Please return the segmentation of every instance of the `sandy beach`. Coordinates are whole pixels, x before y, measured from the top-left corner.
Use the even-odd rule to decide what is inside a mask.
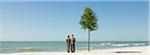
[[[140,47],[132,47],[118,48],[112,49],[98,50],[99,49],[95,50],[91,50],[90,52],[86,51],[79,51],[81,52],[77,51],[76,53],[72,53],[60,52],[29,52],[19,53],[15,53],[1,54],[0,55],[150,55],[150,53],[148,53],[150,50],[150,46],[144,46]]]
[[[149,32],[150,30],[149,28],[150,18],[148,22],[149,14],[149,0],[130,0],[105,0],[52,0],[4,0],[0,1],[0,55],[150,55],[150,41]],[[72,52],[73,53],[68,53],[68,52]]]

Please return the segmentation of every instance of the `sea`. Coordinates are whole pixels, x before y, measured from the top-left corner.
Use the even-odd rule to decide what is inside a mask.
[[[67,50],[67,46],[65,41],[0,41],[0,54],[5,53],[16,53],[20,52],[18,53],[25,52],[66,52]],[[138,46],[136,47],[141,46],[146,46],[150,45],[150,42],[148,41],[91,41],[90,44],[90,49],[105,49],[118,48],[129,47],[133,47]],[[76,44],[76,51],[82,51],[87,50],[88,46],[88,42],[86,41],[77,41]]]

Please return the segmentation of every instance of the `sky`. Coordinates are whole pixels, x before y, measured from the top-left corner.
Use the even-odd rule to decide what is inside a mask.
[[[148,39],[148,2],[144,1],[91,1],[93,2],[85,1],[47,1],[49,2],[43,1],[38,2],[34,1],[28,2],[30,1],[26,2],[1,2],[0,5],[0,41],[64,41],[68,34],[69,35],[74,34],[75,37],[77,41],[87,41],[87,31],[83,30],[79,24],[81,15],[82,15],[85,8],[86,7],[91,7],[96,14],[99,20],[98,22],[98,26],[99,26],[98,30],[91,32],[91,41],[147,41]]]

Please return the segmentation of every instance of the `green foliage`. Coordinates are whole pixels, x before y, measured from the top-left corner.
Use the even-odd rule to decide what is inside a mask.
[[[86,7],[84,11],[83,15],[81,15],[81,16],[80,24],[84,30],[88,30],[91,31],[89,32],[94,31],[98,29],[97,19],[98,20],[95,13],[93,11],[90,7]]]
[[[84,11],[83,15],[81,15],[80,25],[81,25],[84,30],[88,30],[88,51],[90,51],[90,32],[93,31],[97,30],[98,28],[97,20],[98,20],[95,13],[94,12],[91,8],[87,7],[86,7]]]

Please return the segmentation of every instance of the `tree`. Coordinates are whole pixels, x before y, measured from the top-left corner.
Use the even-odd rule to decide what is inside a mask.
[[[98,20],[95,13],[94,12],[90,7],[86,7],[83,13],[83,15],[81,15],[80,24],[82,29],[86,30],[87,32],[88,30],[88,51],[90,51],[90,32],[94,31],[98,29],[98,24],[97,20]]]

